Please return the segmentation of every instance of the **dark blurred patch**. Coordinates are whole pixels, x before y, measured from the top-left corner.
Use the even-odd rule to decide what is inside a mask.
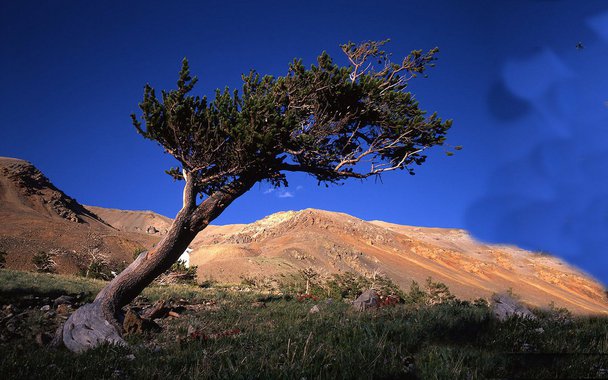
[[[497,119],[503,121],[514,121],[526,115],[532,109],[528,102],[517,97],[510,92],[506,87],[503,82],[499,80],[490,87],[487,98],[488,107],[491,114]]]

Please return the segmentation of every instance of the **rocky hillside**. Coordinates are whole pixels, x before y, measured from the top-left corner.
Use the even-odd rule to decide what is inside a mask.
[[[87,209],[59,189],[32,164],[23,160],[1,157],[0,162],[0,236],[0,251],[7,252],[7,267],[16,269],[33,270],[32,255],[41,251],[54,253],[59,273],[74,273],[78,271],[78,266],[89,253],[94,251],[103,255],[115,264],[130,262],[134,250],[140,247],[149,247],[157,241],[157,237],[148,236],[120,231],[112,227],[95,213]]]
[[[403,226],[379,221],[364,221],[345,214],[309,209],[274,214],[251,224],[209,226],[193,242],[190,263],[198,266],[199,279],[238,283],[243,277],[280,280],[305,269],[313,269],[323,278],[335,273],[353,272],[366,276],[385,275],[407,290],[413,280],[423,284],[428,277],[447,284],[455,295],[463,299],[473,299],[511,290],[531,305],[546,306],[551,302],[579,313],[607,313],[608,307],[604,286],[556,257],[529,252],[510,246],[487,245],[476,241],[463,230]],[[0,246],[0,251],[8,252],[7,263],[8,268],[33,270],[32,256],[39,251],[56,251],[59,273],[75,273],[88,252],[95,251],[103,253],[115,263],[129,263],[137,248],[149,248],[165,234],[172,220],[149,211],[127,211],[88,206],[84,207],[57,188],[38,170],[27,161],[0,157]]]
[[[199,266],[199,278],[239,283],[243,276],[280,279],[287,274],[311,268],[322,276],[349,271],[368,276],[379,274],[387,276],[407,290],[413,280],[423,284],[428,277],[447,284],[458,297],[465,299],[484,297],[511,289],[530,305],[546,306],[551,302],[580,313],[604,313],[608,311],[608,302],[602,285],[558,258],[538,254],[508,246],[487,245],[474,240],[463,230],[403,226],[377,221],[367,222],[345,214],[310,209],[296,212],[292,211],[277,213],[249,225],[217,226],[203,231],[194,242],[191,264]]]
[[[116,229],[127,232],[148,234],[149,235],[162,236],[166,234],[173,220],[152,211],[139,211],[123,210],[91,206],[84,206],[89,210],[97,215]]]

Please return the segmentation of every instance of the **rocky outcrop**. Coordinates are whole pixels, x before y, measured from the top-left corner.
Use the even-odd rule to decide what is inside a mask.
[[[506,320],[512,317],[516,317],[534,319],[536,318],[532,312],[526,307],[514,298],[507,294],[498,294],[493,296],[492,303],[492,309],[494,316],[498,319],[502,321]]]
[[[22,205],[28,206],[37,211],[46,210],[49,214],[58,216],[71,222],[80,223],[84,222],[85,216],[98,221],[103,222],[99,217],[79,204],[76,200],[68,196],[63,192],[52,184],[47,177],[29,162],[21,160],[9,158],[0,158],[0,174],[4,179],[6,189],[3,196],[8,197],[12,196],[20,199]],[[10,192],[14,194],[7,194]]]
[[[152,246],[159,238],[144,235],[140,237],[118,231],[101,219],[96,213],[89,210],[55,186],[43,173],[27,161],[11,158],[0,157],[0,220],[10,222],[0,223],[0,251],[6,252],[6,267],[11,269],[28,270],[35,270],[32,257],[40,252],[50,253],[60,252],[55,258],[58,272],[74,274],[81,270],[82,265],[88,265],[81,260],[94,251],[107,255],[112,264],[118,266],[122,261],[131,262],[134,249]]]

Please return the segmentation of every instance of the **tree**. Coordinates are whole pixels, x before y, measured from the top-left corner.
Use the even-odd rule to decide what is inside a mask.
[[[94,302],[78,309],[65,324],[63,332],[64,344],[73,351],[82,351],[104,342],[123,343],[118,321],[121,308],[127,304],[160,274],[170,268],[198,233],[255,184],[264,181],[276,187],[287,186],[286,172],[303,172],[314,176],[320,184],[339,183],[350,178],[362,179],[401,169],[414,175],[414,166],[424,163],[427,149],[443,143],[452,121],[444,121],[435,114],[428,116],[406,89],[409,79],[422,74],[434,64],[437,47],[425,53],[420,50],[413,51],[398,63],[391,62],[391,55],[382,50],[388,40],[341,45],[349,64],[340,67],[325,51],[318,57],[316,65],[305,67],[301,60],[294,60],[289,66],[288,73],[283,77],[261,76],[253,70],[243,77],[242,91],[217,90],[213,99],[190,95],[198,79],[191,76],[187,59],[183,60],[176,89],[162,92],[160,98],[150,85],[145,85],[140,118],[132,114],[132,122],[140,135],[156,142],[180,163],[166,172],[175,179],[184,181],[183,204],[168,232],[153,250],[143,253],[99,293]]]
[[[57,250],[51,250],[49,251],[40,251],[35,254],[32,258],[32,262],[37,272],[44,273],[55,273],[56,271],[57,265],[54,259],[57,255]]]

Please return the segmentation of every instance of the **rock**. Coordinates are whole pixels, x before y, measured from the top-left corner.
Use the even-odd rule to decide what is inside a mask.
[[[53,337],[48,334],[41,332],[37,334],[35,338],[37,344],[42,347],[46,346],[52,341]]]
[[[12,333],[16,332],[17,328],[16,323],[13,318],[6,323],[5,327],[7,331]]]
[[[154,226],[150,226],[148,227],[146,232],[149,234],[155,234],[159,232]]]
[[[314,305],[309,311],[309,314],[315,314],[320,312],[320,309],[318,305]]]
[[[544,333],[544,329],[541,327],[537,328],[534,330],[534,331],[540,334]]]
[[[57,314],[64,315],[71,313],[72,309],[70,305],[68,304],[61,304],[59,305],[58,305],[56,310]]]
[[[254,302],[250,305],[254,308],[265,308],[266,306],[267,305],[263,302],[259,301],[255,302]]]
[[[519,302],[507,294],[497,294],[492,297],[492,311],[495,317],[501,321],[503,321],[513,316],[515,316],[523,318],[536,319],[536,318],[530,310]]]
[[[121,378],[126,378],[126,373],[123,371],[119,369],[115,369],[112,374],[112,378],[123,379]]]
[[[19,312],[19,310],[13,305],[11,304],[4,306],[4,310],[6,314],[15,314]]]
[[[51,307],[50,305],[45,305],[41,307],[40,310],[43,311],[49,311]]]
[[[74,304],[76,300],[74,297],[66,295],[62,295],[54,300],[53,305],[53,307],[57,308],[60,305],[70,305]]]
[[[50,343],[50,347],[57,348],[63,346],[63,324],[61,324],[57,329]]]
[[[134,354],[127,354],[125,358],[130,361],[136,360],[134,359],[136,358]]]
[[[190,336],[196,333],[197,330],[191,325],[188,325],[187,334],[189,336]]]
[[[359,311],[363,311],[370,308],[377,308],[379,304],[379,298],[377,294],[374,289],[370,289],[363,292],[353,303],[353,307]]]
[[[44,317],[48,319],[52,318],[56,316],[56,313],[53,311],[49,311],[44,314]]]

